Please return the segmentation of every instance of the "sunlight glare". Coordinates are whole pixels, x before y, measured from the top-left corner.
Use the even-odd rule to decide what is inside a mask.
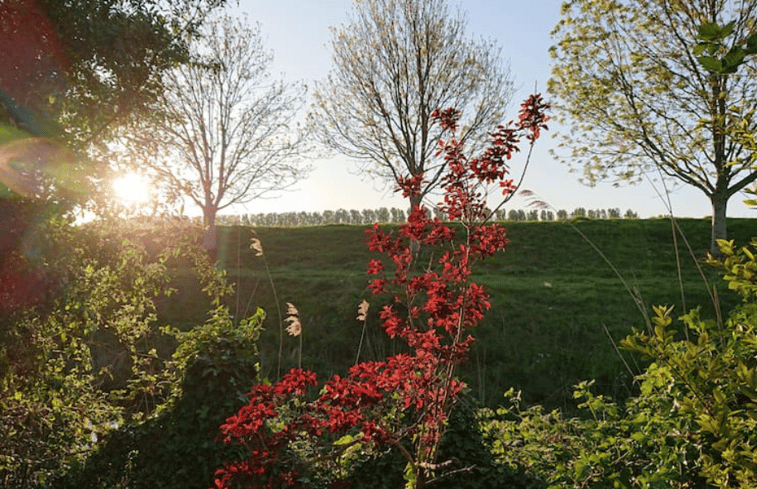
[[[117,197],[125,203],[130,204],[140,204],[148,202],[150,198],[150,186],[146,178],[135,173],[129,173],[113,181],[112,185]]]

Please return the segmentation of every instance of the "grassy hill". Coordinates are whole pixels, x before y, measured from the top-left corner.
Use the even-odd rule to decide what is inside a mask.
[[[645,220],[597,220],[506,223],[511,243],[507,251],[480,265],[474,279],[487,287],[493,306],[482,326],[474,334],[478,339],[471,358],[461,373],[475,395],[484,405],[497,405],[508,388],[521,389],[525,402],[570,409],[572,386],[581,380],[596,379],[597,391],[620,399],[629,393],[631,374],[612,345],[645,323],[641,310],[649,311],[652,305],[673,305],[677,314],[701,304],[705,318],[715,313],[709,295],[715,285],[725,310],[731,308],[737,299],[711,270],[705,269],[706,284],[680,237],[678,241],[683,282],[682,299],[670,220]],[[270,379],[298,364],[317,371],[321,380],[335,373],[343,373],[356,361],[363,325],[355,319],[358,303],[365,297],[372,305],[359,360],[380,359],[395,352],[398,346],[386,340],[376,314],[382,303],[367,290],[366,264],[374,256],[366,247],[363,226],[327,226],[296,228],[268,228],[224,227],[220,231],[218,261],[237,288],[229,302],[238,317],[259,306],[267,310],[266,328],[260,344],[262,375]],[[208,305],[189,277],[189,270],[177,270],[177,285],[181,291],[162,307],[162,319],[181,328],[203,321]],[[709,220],[685,219],[677,221],[698,259],[704,256],[709,244]],[[280,355],[280,324],[286,312],[285,301],[297,305],[303,326],[302,349],[299,353],[300,340],[284,334]],[[733,219],[729,221],[729,237],[744,245],[757,233],[757,220]],[[583,234],[605,255],[632,290],[631,295],[621,279],[579,232]],[[252,235],[258,236],[265,250],[261,258],[249,246]],[[638,371],[639,359],[623,355],[631,370]]]

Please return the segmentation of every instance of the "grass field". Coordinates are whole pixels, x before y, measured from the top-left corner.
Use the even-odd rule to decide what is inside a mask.
[[[596,379],[597,392],[623,398],[631,391],[631,375],[613,346],[616,342],[646,323],[633,295],[637,295],[645,312],[653,305],[673,305],[677,314],[701,304],[705,318],[714,314],[708,290],[716,285],[724,309],[730,309],[737,299],[711,270],[705,268],[706,284],[679,235],[678,239],[683,287],[682,299],[670,220],[597,220],[506,223],[510,240],[509,250],[479,265],[474,279],[488,288],[493,308],[475,335],[478,339],[471,358],[461,373],[477,399],[484,405],[497,405],[508,388],[522,389],[525,402],[570,409],[572,386],[581,380]],[[267,311],[266,328],[260,344],[262,375],[273,380],[279,371],[280,318],[286,311],[285,301],[298,307],[303,327],[301,366],[314,369],[321,379],[344,371],[356,361],[363,325],[355,319],[358,303],[364,298],[373,303],[359,360],[382,359],[398,347],[385,339],[377,315],[381,302],[367,290],[366,264],[374,256],[366,247],[363,226],[325,226],[296,228],[266,228],[222,227],[218,259],[237,289],[229,304],[238,316],[259,305]],[[163,318],[176,326],[188,327],[203,319],[208,306],[179,269],[177,283],[182,292],[164,304]],[[677,221],[698,259],[704,257],[709,244],[709,220],[685,219]],[[746,219],[729,220],[729,237],[744,245],[757,233],[757,221]],[[281,372],[299,364],[299,339],[283,335]],[[263,257],[256,257],[248,247],[254,231],[266,251]],[[616,268],[622,280],[578,231],[584,234]],[[640,359],[624,356],[631,369],[637,371]]]

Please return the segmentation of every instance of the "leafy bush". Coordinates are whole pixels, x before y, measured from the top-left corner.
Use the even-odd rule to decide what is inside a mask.
[[[36,266],[53,292],[25,309],[4,312],[0,319],[3,329],[0,341],[0,419],[0,482],[3,487],[38,487],[79,462],[86,456],[102,434],[126,419],[141,416],[163,401],[167,393],[160,381],[161,362],[156,352],[162,334],[156,326],[155,300],[165,294],[168,277],[163,256],[153,260],[148,257],[143,247],[127,239],[108,241],[107,247],[97,233],[70,227],[68,222],[53,218],[36,224],[46,238],[45,245],[34,258]]]
[[[544,487],[543,483],[531,477],[521,468],[498,463],[494,455],[493,440],[484,435],[478,409],[473,400],[465,395],[451,411],[448,425],[440,443],[440,459],[453,461],[447,472],[431,486],[440,489],[538,489]],[[356,459],[355,463],[346,467],[350,474],[349,481],[351,489],[395,489],[403,486],[403,473],[407,463],[398,450],[385,449],[366,459]]]
[[[544,413],[539,406],[521,411],[517,396],[510,392],[511,407],[487,413],[486,430],[494,439],[497,460],[510,466],[525,467],[532,476],[543,479],[551,487],[666,487],[757,487],[757,388],[757,268],[757,259],[748,246],[735,251],[732,242],[719,241],[725,260],[709,262],[722,271],[730,289],[742,294],[743,302],[725,318],[702,319],[697,308],[680,317],[675,328],[670,308],[656,307],[647,331],[637,331],[622,342],[622,347],[647,358],[653,362],[637,379],[640,391],[621,406],[590,392],[591,383],[580,383],[575,393],[588,417],[564,419],[558,412]],[[751,249],[757,249],[757,240],[752,240]]]
[[[206,489],[212,485],[214,472],[222,462],[230,457],[246,456],[246,452],[235,447],[220,447],[216,441],[219,426],[225,419],[225,413],[239,409],[246,401],[245,394],[257,376],[257,355],[256,344],[265,314],[260,309],[251,317],[235,324],[225,307],[218,307],[206,324],[178,336],[181,343],[173,357],[173,366],[179,373],[177,380],[182,388],[159,414],[143,422],[127,424],[109,433],[91,456],[81,465],[56,482],[56,488],[110,488],[115,487],[177,489],[197,488]]]
[[[244,392],[257,374],[257,342],[262,312],[236,325],[220,302],[230,289],[223,276],[198,249],[199,230],[179,225],[175,234],[159,233],[151,223],[101,222],[73,228],[68,221],[52,218],[36,222],[34,232],[46,237],[44,246],[36,250],[14,250],[11,257],[24,256],[48,290],[30,302],[1,309],[0,323],[0,488],[73,487],[115,487],[128,481],[131,486],[156,487],[149,481],[160,480],[158,487],[169,487],[165,480],[168,475],[182,488],[191,482],[207,487],[218,460],[212,457],[219,450],[214,441],[222,413],[241,406]],[[206,324],[184,334],[159,325],[159,304],[173,293],[170,266],[178,261],[191,263],[193,278],[217,307]],[[0,267],[7,263],[2,255]],[[167,466],[177,469],[166,473]]]

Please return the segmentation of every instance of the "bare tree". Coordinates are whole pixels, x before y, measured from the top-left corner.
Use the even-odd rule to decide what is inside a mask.
[[[500,56],[500,48],[491,41],[475,41],[465,36],[466,19],[458,9],[452,16],[445,0],[356,0],[348,23],[333,29],[333,68],[327,79],[317,85],[313,113],[311,119],[313,130],[327,147],[359,161],[361,170],[373,177],[395,182],[401,177],[425,174],[425,185],[420,196],[410,201],[415,206],[438,185],[444,165],[433,159],[441,133],[440,128],[432,125],[433,110],[454,107],[464,113],[459,136],[475,147],[477,142],[483,143],[488,131],[499,124],[513,91],[513,84]]]
[[[215,223],[217,212],[231,205],[244,203],[287,188],[306,175],[310,168],[300,161],[306,145],[303,133],[292,126],[297,113],[303,106],[306,87],[272,79],[268,70],[274,55],[265,50],[259,25],[249,26],[244,18],[221,17],[209,21],[201,35],[192,42],[192,53],[197,61],[176,68],[165,78],[166,88],[161,104],[157,130],[151,145],[163,157],[150,165],[178,196],[186,195],[203,210],[205,231],[204,245],[209,251],[216,247]]]

